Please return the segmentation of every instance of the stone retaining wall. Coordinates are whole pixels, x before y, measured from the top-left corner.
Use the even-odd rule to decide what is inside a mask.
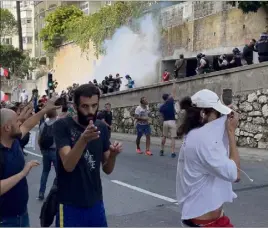
[[[241,116],[239,126],[236,132],[237,140],[239,146],[257,148],[268,149],[268,89],[263,89],[257,91],[253,93],[247,93],[235,94],[233,100],[234,108],[240,112]],[[130,107],[119,107],[113,109],[113,131],[120,133],[135,134],[135,128],[134,113],[136,106],[132,106]],[[161,115],[158,110],[161,103],[154,103],[149,105],[150,111],[151,111],[150,118],[150,122],[153,136],[162,136],[162,119]],[[183,117],[183,113],[179,110],[178,106],[178,102],[177,100],[175,106],[178,113],[177,116],[177,124],[179,125]]]

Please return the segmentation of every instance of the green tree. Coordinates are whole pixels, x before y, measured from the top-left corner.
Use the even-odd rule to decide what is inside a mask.
[[[66,39],[65,35],[64,35],[69,23],[80,19],[83,18],[83,13],[81,10],[74,6],[63,6],[58,8],[47,16],[45,19],[46,23],[46,26],[42,29],[40,33],[40,37],[44,42],[44,46],[45,50],[49,50],[54,49],[59,45],[63,43]]]
[[[123,2],[119,1],[109,6],[103,7],[97,12],[88,16],[86,16],[79,20],[73,21],[68,24],[68,29],[66,29],[66,35],[68,39],[73,41],[76,43],[84,50],[88,49],[91,41],[95,48],[95,52],[96,56],[103,53],[104,51],[102,46],[105,39],[113,35],[117,29],[123,25],[127,24],[132,18],[137,18],[141,16],[145,9],[146,9],[150,6],[150,2],[143,2],[127,1]]]
[[[1,33],[0,35],[1,37],[10,36],[14,34],[17,30],[17,24],[15,19],[13,15],[8,9],[4,9],[0,8],[0,29]]]
[[[13,47],[12,45],[0,45],[0,54],[1,64],[4,68],[8,68],[10,69],[12,74],[15,76],[23,78],[26,76],[28,76],[30,72],[37,68],[38,64],[38,61],[34,59],[30,58],[28,53],[24,53],[18,49]]]
[[[234,6],[235,6],[237,2],[238,4],[238,8],[242,10],[244,14],[245,13],[256,12],[262,7],[266,8],[267,10],[268,6],[268,1],[241,1],[235,2],[237,1],[230,1],[232,2],[227,2],[230,4]]]

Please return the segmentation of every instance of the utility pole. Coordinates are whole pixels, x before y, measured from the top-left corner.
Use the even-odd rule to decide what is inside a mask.
[[[23,44],[22,33],[21,18],[20,2],[21,1],[16,1],[16,6],[17,22],[18,33],[19,41],[19,50],[22,51],[23,51]]]

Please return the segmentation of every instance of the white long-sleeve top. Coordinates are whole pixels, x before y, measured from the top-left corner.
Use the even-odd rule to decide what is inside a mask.
[[[236,181],[237,177],[237,167],[234,161],[229,159],[229,140],[225,128],[226,116],[224,116],[203,126],[201,128],[190,131],[186,137],[180,151],[178,162],[176,183],[177,197],[178,203],[181,211],[182,217],[181,219],[189,219],[198,217],[221,207],[226,202],[231,202],[237,197],[232,188],[232,182]]]

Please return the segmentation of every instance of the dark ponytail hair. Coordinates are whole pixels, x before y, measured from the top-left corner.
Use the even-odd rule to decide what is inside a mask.
[[[180,108],[181,110],[185,110],[186,113],[185,114],[183,122],[179,128],[177,134],[179,138],[184,137],[182,136],[186,135],[192,130],[203,126],[205,123],[201,121],[201,117],[200,114],[202,110],[206,115],[208,115],[212,112],[216,112],[218,119],[221,115],[221,114],[212,108],[199,108],[194,105],[190,97],[186,97],[182,99],[180,103]]]
[[[199,127],[203,126],[203,125],[200,120],[201,120],[200,113],[202,109],[200,108],[195,107],[195,106],[192,102],[191,98],[189,97],[184,97],[180,102],[180,108],[181,110],[185,110],[185,114],[183,122],[181,125],[178,130],[178,137],[180,138],[187,134],[192,130]]]

